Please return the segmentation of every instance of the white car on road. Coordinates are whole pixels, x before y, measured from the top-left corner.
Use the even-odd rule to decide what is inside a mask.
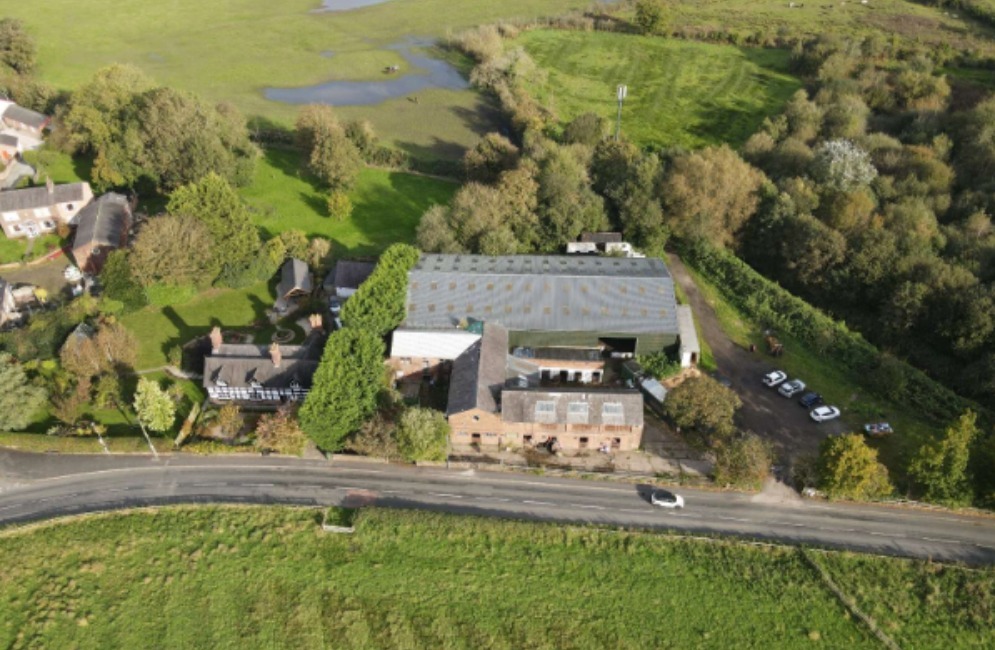
[[[810,412],[810,417],[817,422],[823,422],[837,418],[840,414],[840,410],[834,406],[820,406]]]
[[[787,374],[779,370],[774,370],[764,376],[763,381],[764,384],[769,387],[776,387],[787,379]]]
[[[781,395],[789,398],[805,390],[806,385],[801,379],[795,379],[780,385],[778,390]]]
[[[651,495],[651,501],[652,505],[671,509],[682,509],[684,506],[684,501],[681,496],[666,490],[654,490]]]

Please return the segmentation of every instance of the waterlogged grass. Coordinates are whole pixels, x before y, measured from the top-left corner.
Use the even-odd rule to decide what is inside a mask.
[[[328,521],[357,527],[353,535],[320,533],[321,510],[262,507],[183,507],[94,517],[0,533],[0,643],[3,647],[334,648],[739,648],[879,648],[861,624],[852,619],[796,550],[575,527],[563,527],[405,511],[364,510],[355,515],[333,510]],[[878,608],[880,626],[896,632],[904,647],[942,647],[980,645],[989,630],[969,612],[992,604],[992,570],[975,573],[914,562],[826,556],[833,572],[843,567],[858,584],[918,584],[940,574],[942,585],[961,584],[979,601],[974,604],[951,598],[930,601],[927,592],[904,590],[891,605]]]
[[[558,15],[567,10],[587,6],[587,0],[506,0],[496,3],[473,0],[390,0],[380,5],[341,13],[314,13],[321,0],[282,0],[273,3],[256,0],[166,0],[48,0],[37,2],[0,1],[0,14],[23,19],[38,44],[38,76],[60,89],[72,90],[93,76],[94,71],[116,62],[136,65],[161,84],[194,92],[213,102],[231,102],[248,115],[291,125],[299,107],[266,100],[262,92],[267,87],[305,87],[333,80],[385,80],[384,67],[398,64],[401,74],[418,73],[390,46],[412,36],[433,38],[498,19]],[[475,143],[481,133],[494,128],[492,111],[481,110],[485,103],[477,92],[433,90],[417,93],[417,103],[404,99],[342,110],[346,117],[370,119],[385,138],[398,146],[425,157],[450,156]]]
[[[788,51],[744,48],[613,33],[593,33],[538,30],[525,33],[517,40],[548,74],[548,80],[531,88],[542,103],[553,108],[564,123],[589,110],[616,122],[616,85],[626,83],[629,92],[622,111],[622,129],[626,137],[642,145],[695,147],[726,142],[737,145],[745,141],[768,115],[778,112],[786,100],[800,87],[799,81],[787,73]]]
[[[447,204],[458,187],[456,183],[400,172],[377,169],[363,169],[350,195],[353,205],[353,215],[348,219],[339,221],[328,215],[327,194],[318,189],[301,170],[300,154],[296,151],[269,149],[257,164],[253,182],[240,192],[253,211],[255,221],[267,238],[289,229],[301,229],[310,237],[323,237],[331,239],[335,256],[378,254],[392,243],[413,241],[416,227],[423,213],[433,204]]]

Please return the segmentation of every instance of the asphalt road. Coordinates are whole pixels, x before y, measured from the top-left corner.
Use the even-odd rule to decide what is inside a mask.
[[[670,512],[648,504],[649,486],[499,473],[401,467],[368,463],[305,461],[273,458],[165,457],[158,461],[142,456],[88,456],[42,455],[0,451],[0,526],[88,512],[173,503],[244,503],[359,506],[375,505],[536,520],[585,523],[677,531],[686,533],[735,535],[752,539],[975,564],[995,564],[995,519],[902,508],[832,504],[766,494],[755,495],[680,489],[686,504],[684,511]]]

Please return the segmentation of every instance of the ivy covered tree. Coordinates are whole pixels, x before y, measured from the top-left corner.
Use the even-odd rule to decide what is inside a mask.
[[[976,414],[972,411],[968,410],[949,426],[940,439],[923,445],[912,460],[909,467],[909,475],[913,482],[922,492],[923,498],[928,501],[953,505],[962,505],[970,502],[972,494],[968,473],[968,467],[972,443],[979,433]]]
[[[818,463],[819,486],[830,498],[839,499],[866,500],[888,496],[892,491],[887,469],[878,459],[876,450],[867,445],[863,437],[856,434],[843,434],[829,437],[821,443]]]
[[[346,436],[360,428],[364,421],[376,410],[378,393],[383,383],[384,371],[384,344],[379,334],[367,327],[347,327],[333,333],[328,339],[318,368],[314,376],[312,388],[299,412],[300,427],[322,450],[331,451],[340,449]]]
[[[143,377],[139,379],[133,405],[139,422],[146,429],[156,432],[163,432],[168,431],[175,421],[175,402],[165,390],[155,381]]]
[[[445,460],[450,428],[444,414],[433,409],[415,407],[407,410],[402,414],[396,433],[397,442],[400,453],[407,459],[413,461],[434,461]]]
[[[733,419],[736,411],[742,404],[736,393],[707,376],[688,378],[669,393],[664,404],[664,410],[668,417],[679,427],[692,430],[713,443],[730,437],[735,430]]]
[[[227,179],[213,171],[198,180],[178,188],[171,194],[166,211],[171,214],[192,217],[205,225],[210,233],[213,241],[212,251],[215,258],[215,265],[221,269],[222,278],[230,280],[225,284],[236,284],[258,253],[260,242],[258,231],[252,222],[248,209]]]
[[[420,254],[416,248],[405,244],[394,244],[382,254],[374,271],[346,303],[343,308],[342,318],[347,327],[361,329],[371,332],[378,336],[383,336],[397,327],[405,319],[408,271],[417,263]]]
[[[100,275],[100,281],[106,298],[120,302],[123,306],[124,311],[133,311],[143,307],[148,303],[144,290],[134,277],[132,270],[128,250],[115,250],[109,254]]]
[[[45,404],[48,398],[47,392],[42,388],[31,384],[22,367],[8,353],[0,353],[0,430],[9,431],[22,429],[28,425]]]
[[[758,489],[768,477],[774,456],[771,444],[755,435],[750,434],[729,440],[718,446],[715,455],[714,476],[716,484]]]

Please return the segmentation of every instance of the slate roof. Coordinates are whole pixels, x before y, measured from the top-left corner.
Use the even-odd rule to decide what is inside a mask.
[[[283,298],[296,291],[307,293],[312,291],[312,283],[307,264],[303,261],[298,259],[288,259],[281,268],[281,280],[277,289],[278,297]]]
[[[507,422],[537,422],[547,424],[587,424],[593,426],[624,426],[643,427],[643,396],[638,390],[592,390],[587,388],[561,389],[554,391],[519,388],[506,388],[501,396],[501,419]],[[536,412],[536,402],[553,402],[553,411],[545,415]],[[569,404],[587,404],[586,413],[575,414],[569,411]],[[622,412],[618,414],[604,412],[604,404],[619,404]]]
[[[93,243],[103,246],[120,246],[122,232],[126,231],[130,225],[131,213],[129,202],[126,196],[116,193],[107,193],[85,207],[78,213],[78,223],[73,245],[76,248],[88,243]]]
[[[453,361],[448,398],[447,416],[473,409],[479,409],[494,413],[498,412],[498,403],[500,392],[505,383],[508,351],[508,330],[494,323],[487,323],[484,328],[483,336]]]
[[[314,374],[319,364],[321,348],[313,338],[309,344],[298,346],[279,346],[282,357],[280,367],[274,366],[268,347],[249,344],[223,344],[218,352],[206,357],[203,378],[203,384],[205,388],[219,385],[219,380],[230,387],[249,388],[253,380],[265,388],[288,388],[295,379],[303,388],[310,388]]]
[[[329,274],[324,283],[326,289],[330,290],[336,288],[357,289],[372,273],[376,266],[376,262],[370,262],[350,260],[343,260],[337,262],[332,272]]]
[[[507,388],[502,392],[501,407],[502,420],[506,422],[525,423],[585,424],[595,426],[611,425],[626,426],[643,426],[643,396],[638,390],[594,390],[587,388],[546,390]],[[536,402],[554,402],[554,410],[545,417],[536,412]],[[567,406],[571,403],[583,403],[587,405],[586,416],[571,415]],[[605,404],[619,404],[622,410],[622,414],[606,414],[603,409]]]
[[[554,347],[539,347],[535,348],[519,347],[513,350],[512,354],[516,357],[524,359],[533,359],[590,362],[599,362],[603,360],[602,354],[599,350],[588,348]]]
[[[0,135],[0,145],[11,147],[17,147],[19,143],[19,138],[14,135],[5,133]]]
[[[499,323],[513,331],[568,331],[625,334],[656,333],[677,334],[676,303],[672,278],[662,260],[651,258],[624,258],[576,256],[498,256],[425,254],[409,273],[406,327],[433,329],[453,327],[465,318]]]
[[[42,186],[24,189],[0,192],[0,212],[17,211],[48,207],[61,203],[68,203],[84,200],[86,183],[75,183],[55,185],[51,194],[46,186]]]
[[[21,123],[37,129],[44,127],[50,120],[50,118],[40,113],[14,104],[12,104],[3,112],[3,118]]]

